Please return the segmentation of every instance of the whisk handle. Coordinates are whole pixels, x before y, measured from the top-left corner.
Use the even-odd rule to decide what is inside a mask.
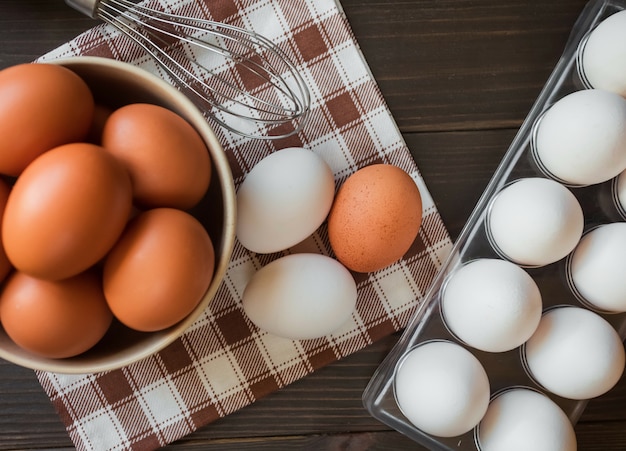
[[[89,17],[96,19],[97,17],[97,7],[101,0],[65,0],[66,4]]]

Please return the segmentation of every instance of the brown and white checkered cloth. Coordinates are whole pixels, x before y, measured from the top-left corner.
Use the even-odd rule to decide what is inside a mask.
[[[330,336],[314,340],[295,341],[283,339],[258,330],[245,316],[241,307],[241,294],[252,274],[278,255],[257,255],[236,244],[226,277],[210,307],[178,340],[157,354],[119,370],[96,374],[68,375],[37,372],[38,378],[60,415],[78,450],[154,449],[170,443],[279,389],[327,364],[342,358],[405,326],[449,252],[451,245],[448,234],[415,164],[364,60],[340,6],[332,0],[154,0],[159,7],[175,12],[190,13],[252,29],[281,45],[297,62],[312,93],[312,112],[308,126],[298,135],[279,141],[251,140],[215,128],[228,155],[237,187],[256,162],[277,149],[289,146],[303,146],[320,154],[333,170],[338,184],[360,167],[380,162],[397,165],[412,175],[423,194],[424,216],[421,233],[411,249],[401,261],[376,273],[355,275],[359,293],[356,311],[348,325]],[[100,24],[45,56],[41,60],[78,55],[104,56],[130,62],[160,75],[160,70],[149,57],[107,25]],[[324,224],[311,238],[287,252],[311,251],[331,255]]]

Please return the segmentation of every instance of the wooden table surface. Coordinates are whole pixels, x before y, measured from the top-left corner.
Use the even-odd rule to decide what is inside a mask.
[[[457,236],[559,57],[572,26],[585,5],[585,0],[554,0],[547,2],[500,0],[343,0],[342,4],[373,73],[453,238]],[[369,416],[362,406],[361,395],[370,377],[398,337],[394,335],[320,371],[228,417],[207,426],[167,447],[173,449],[240,450],[414,450],[423,448]],[[0,365],[0,449],[72,449],[71,441],[33,372],[3,361]],[[94,25],[93,21],[68,8],[62,0],[0,0],[0,68],[32,60]],[[610,393],[591,401],[576,428],[580,450],[626,450],[626,376]]]

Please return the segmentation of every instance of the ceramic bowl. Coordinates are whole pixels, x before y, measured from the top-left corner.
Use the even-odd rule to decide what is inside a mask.
[[[52,359],[40,357],[22,349],[12,342],[5,332],[0,327],[0,357],[15,364],[37,370],[61,373],[92,373],[120,368],[158,352],[182,335],[185,330],[201,316],[214,297],[225,275],[233,249],[235,236],[236,198],[232,173],[225,153],[213,130],[202,114],[188,98],[171,85],[145,70],[127,63],[100,57],[72,57],[48,61],[67,67],[83,78],[92,90],[96,103],[115,108],[131,103],[152,103],[168,108],[186,119],[197,131],[205,142],[212,160],[211,184],[204,199],[190,211],[206,228],[213,242],[215,250],[215,269],[211,284],[197,307],[185,318],[178,323],[166,329],[150,333],[133,331],[114,320],[113,324],[102,340],[87,352],[74,357],[62,359]]]

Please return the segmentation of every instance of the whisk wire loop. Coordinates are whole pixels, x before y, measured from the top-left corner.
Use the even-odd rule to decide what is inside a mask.
[[[297,68],[284,51],[267,38],[252,31],[220,22],[168,13],[131,0],[65,0],[71,6],[85,12],[84,2],[93,2],[93,15],[110,24],[138,45],[160,65],[171,79],[209,116],[221,126],[242,136],[265,139],[278,139],[298,133],[305,124],[310,108],[310,95],[307,86]]]

